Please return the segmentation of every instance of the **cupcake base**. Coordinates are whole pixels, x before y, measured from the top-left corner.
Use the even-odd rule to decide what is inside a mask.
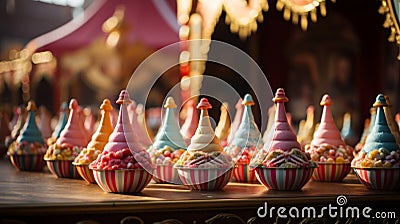
[[[325,163],[319,162],[317,167],[314,171],[312,176],[312,180],[316,181],[327,182],[341,182],[347,176],[351,169],[351,164],[349,163],[345,163],[341,164],[337,163]]]
[[[42,171],[46,164],[43,158],[44,154],[36,155],[31,155],[27,154],[29,155],[10,155],[10,160],[12,164],[17,170],[22,171]]]
[[[157,165],[155,170],[154,171],[153,176],[153,180],[157,183],[162,184],[167,183],[178,184],[182,184],[182,181],[180,180],[178,172],[176,168],[175,169],[173,165]]]
[[[209,191],[220,190],[225,187],[231,178],[232,170],[231,168],[227,169],[212,169],[190,168],[186,168],[180,167],[177,168],[179,176],[182,181],[184,185],[188,186],[191,190],[196,191],[200,190],[201,191]]]
[[[250,166],[247,164],[236,164],[232,171],[232,175],[231,179],[233,182],[246,183],[259,183],[259,181],[257,179],[256,174],[254,169],[250,169]]]
[[[367,188],[377,190],[396,190],[400,189],[400,168],[357,168],[353,167],[353,169],[361,183],[365,185]]]
[[[93,171],[89,169],[89,165],[81,165],[73,164],[76,168],[80,176],[88,183],[95,184],[96,182],[94,176]]]
[[[55,177],[60,178],[80,178],[80,176],[75,166],[72,163],[74,162],[71,160],[47,160],[46,162],[48,167],[50,171]]]
[[[255,170],[257,179],[269,190],[282,190],[287,191],[300,190],[310,179],[314,171],[315,167],[303,168],[279,168],[256,167]]]
[[[103,191],[113,193],[136,193],[141,191],[148,185],[152,178],[152,174],[143,169],[129,169],[125,170],[93,170],[94,177],[96,182]]]

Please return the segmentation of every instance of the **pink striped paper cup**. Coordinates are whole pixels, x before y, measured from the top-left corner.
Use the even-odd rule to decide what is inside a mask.
[[[25,155],[12,155],[10,156],[10,160],[12,164],[17,170],[24,171],[42,171],[46,164],[44,160],[44,154],[38,154],[40,155],[32,154],[29,154]]]
[[[259,183],[259,182],[256,177],[254,169],[250,169],[250,166],[247,164],[236,164],[232,171],[232,175],[231,179],[233,182],[246,183]]]
[[[257,179],[269,190],[300,190],[310,179],[314,171],[315,167],[301,168],[281,168],[277,167],[277,168],[256,167],[255,170]]]
[[[148,172],[144,169],[127,169],[123,170],[93,170],[94,177],[96,182],[102,190],[106,192],[117,193],[136,193],[141,191],[148,185],[152,178],[152,174]]]
[[[349,163],[338,164],[334,163],[327,163],[319,162],[317,167],[314,171],[312,177],[312,179],[316,181],[327,182],[341,182],[347,176],[351,169],[351,164]]]
[[[364,184],[367,188],[377,190],[396,190],[400,189],[400,168],[361,168],[353,167],[355,173],[358,178],[362,184]]]
[[[93,171],[89,169],[89,165],[85,165],[75,164],[73,162],[73,164],[76,168],[80,176],[88,183],[90,183],[95,184],[96,182],[94,176]]]
[[[182,184],[182,181],[180,180],[178,172],[176,168],[175,169],[173,165],[157,165],[155,171],[154,169],[153,177],[154,181],[161,184],[166,183],[178,184]]]
[[[80,178],[80,176],[76,168],[72,163],[74,161],[70,160],[47,160],[47,165],[50,171],[55,177],[62,178]]]
[[[208,168],[188,168],[180,167],[177,168],[179,176],[183,183],[183,184],[187,186],[192,190],[209,191],[220,190],[225,187],[231,178],[232,170],[231,168],[227,169]]]

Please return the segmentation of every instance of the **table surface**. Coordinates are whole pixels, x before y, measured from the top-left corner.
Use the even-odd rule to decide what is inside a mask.
[[[150,183],[141,193],[129,195],[125,194],[105,193],[95,184],[88,184],[80,179],[56,178],[49,171],[41,172],[22,172],[15,169],[7,159],[0,159],[0,214],[16,214],[24,212],[34,212],[38,210],[49,212],[63,211],[68,210],[78,212],[85,206],[86,212],[91,209],[98,211],[111,210],[122,211],[132,209],[145,211],[163,208],[174,209],[182,209],[188,206],[200,208],[227,206],[259,206],[266,202],[279,205],[314,203],[336,203],[336,198],[340,195],[345,195],[352,203],[368,203],[373,204],[378,202],[393,203],[399,204],[400,198],[400,191],[379,191],[366,189],[353,174],[349,174],[342,183],[327,183],[311,181],[305,185],[301,191],[270,191],[260,184],[229,183],[222,191],[209,192],[191,191],[186,187],[179,185]]]

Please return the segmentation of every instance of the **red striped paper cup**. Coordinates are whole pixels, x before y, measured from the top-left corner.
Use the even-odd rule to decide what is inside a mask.
[[[274,190],[300,190],[310,179],[313,173],[315,167],[301,168],[278,168],[280,167],[274,168],[259,167],[255,168],[256,176],[260,183],[262,183],[267,189]]]
[[[96,182],[102,190],[106,192],[117,193],[134,193],[142,191],[149,183],[152,178],[152,174],[148,172],[144,169],[128,169],[124,170],[93,170],[94,177]]]
[[[349,163],[338,164],[334,163],[327,163],[319,162],[317,167],[314,171],[312,177],[312,179],[316,181],[327,182],[341,182],[347,176],[351,169],[351,164]]]
[[[10,160],[12,164],[17,170],[24,171],[42,171],[46,164],[44,160],[44,155],[42,154],[37,155],[35,154],[30,154],[26,155],[12,155],[10,156]]]
[[[256,177],[254,169],[250,169],[250,166],[247,164],[236,164],[232,171],[232,175],[231,179],[233,182],[246,183],[259,183],[259,182]]]
[[[396,190],[400,189],[400,168],[359,168],[353,167],[354,171],[360,182],[370,189],[383,190]]]
[[[94,176],[93,171],[89,169],[89,165],[72,164],[76,167],[76,168],[80,176],[88,183],[90,183],[95,184],[96,182]]]
[[[180,180],[178,172],[176,168],[175,169],[173,165],[157,165],[155,171],[154,169],[153,177],[154,181],[161,184],[166,183],[178,184],[182,184],[182,181]]]
[[[70,160],[47,160],[47,165],[50,171],[55,177],[62,178],[80,178],[80,176],[76,168],[72,163],[74,161]]]
[[[182,181],[184,185],[188,186],[192,190],[196,190],[207,191],[220,190],[227,185],[231,177],[232,172],[231,168],[227,169],[223,169],[209,168],[211,169],[203,168],[186,168],[180,167],[177,168],[179,176]]]

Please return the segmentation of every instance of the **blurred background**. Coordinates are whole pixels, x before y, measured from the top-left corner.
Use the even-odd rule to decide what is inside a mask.
[[[120,89],[125,88],[135,68],[149,55],[162,47],[180,40],[179,29],[180,24],[176,21],[177,6],[181,1],[170,0],[164,1],[116,1],[70,0],[0,0],[0,94],[0,107],[12,116],[13,108],[18,105],[25,105],[28,99],[34,99],[39,106],[45,106],[52,115],[56,114],[61,103],[74,97],[84,106],[97,108],[104,98],[116,99]],[[276,8],[277,0],[271,0],[267,11],[262,11],[263,21],[258,23],[257,29],[249,35],[242,36],[232,31],[226,21],[226,12],[222,11],[210,39],[227,42],[245,51],[257,62],[268,79],[273,91],[280,87],[284,87],[290,100],[287,104],[287,111],[291,113],[292,122],[296,128],[299,122],[305,118],[308,105],[314,105],[317,122],[323,109],[318,105],[324,93],[329,93],[334,103],[332,110],[337,125],[341,129],[344,113],[350,113],[352,118],[352,127],[356,135],[360,136],[363,129],[364,120],[370,116],[369,111],[378,93],[383,93],[390,98],[393,112],[400,112],[400,94],[398,48],[394,43],[388,42],[390,30],[383,27],[386,16],[377,12],[382,4],[379,0],[338,0],[334,3],[330,1],[326,2],[326,16],[321,16],[318,12],[318,20],[314,23],[310,21],[306,30],[282,17],[284,13]],[[146,103],[146,109],[160,107],[167,92],[182,79],[182,69],[177,66],[167,71],[156,83]],[[241,81],[240,77],[231,70],[211,63],[206,63],[204,74],[212,74],[230,83],[242,96],[251,90],[248,84]],[[32,55],[32,63],[19,65],[17,61],[26,53],[23,49],[33,49],[44,54]],[[218,120],[220,103],[214,102],[215,106],[211,114]],[[193,1],[190,11],[196,12],[195,5],[200,1]],[[260,126],[260,120],[256,110],[256,120]],[[10,69],[13,65],[17,70]],[[14,60],[15,64],[9,64]]]

